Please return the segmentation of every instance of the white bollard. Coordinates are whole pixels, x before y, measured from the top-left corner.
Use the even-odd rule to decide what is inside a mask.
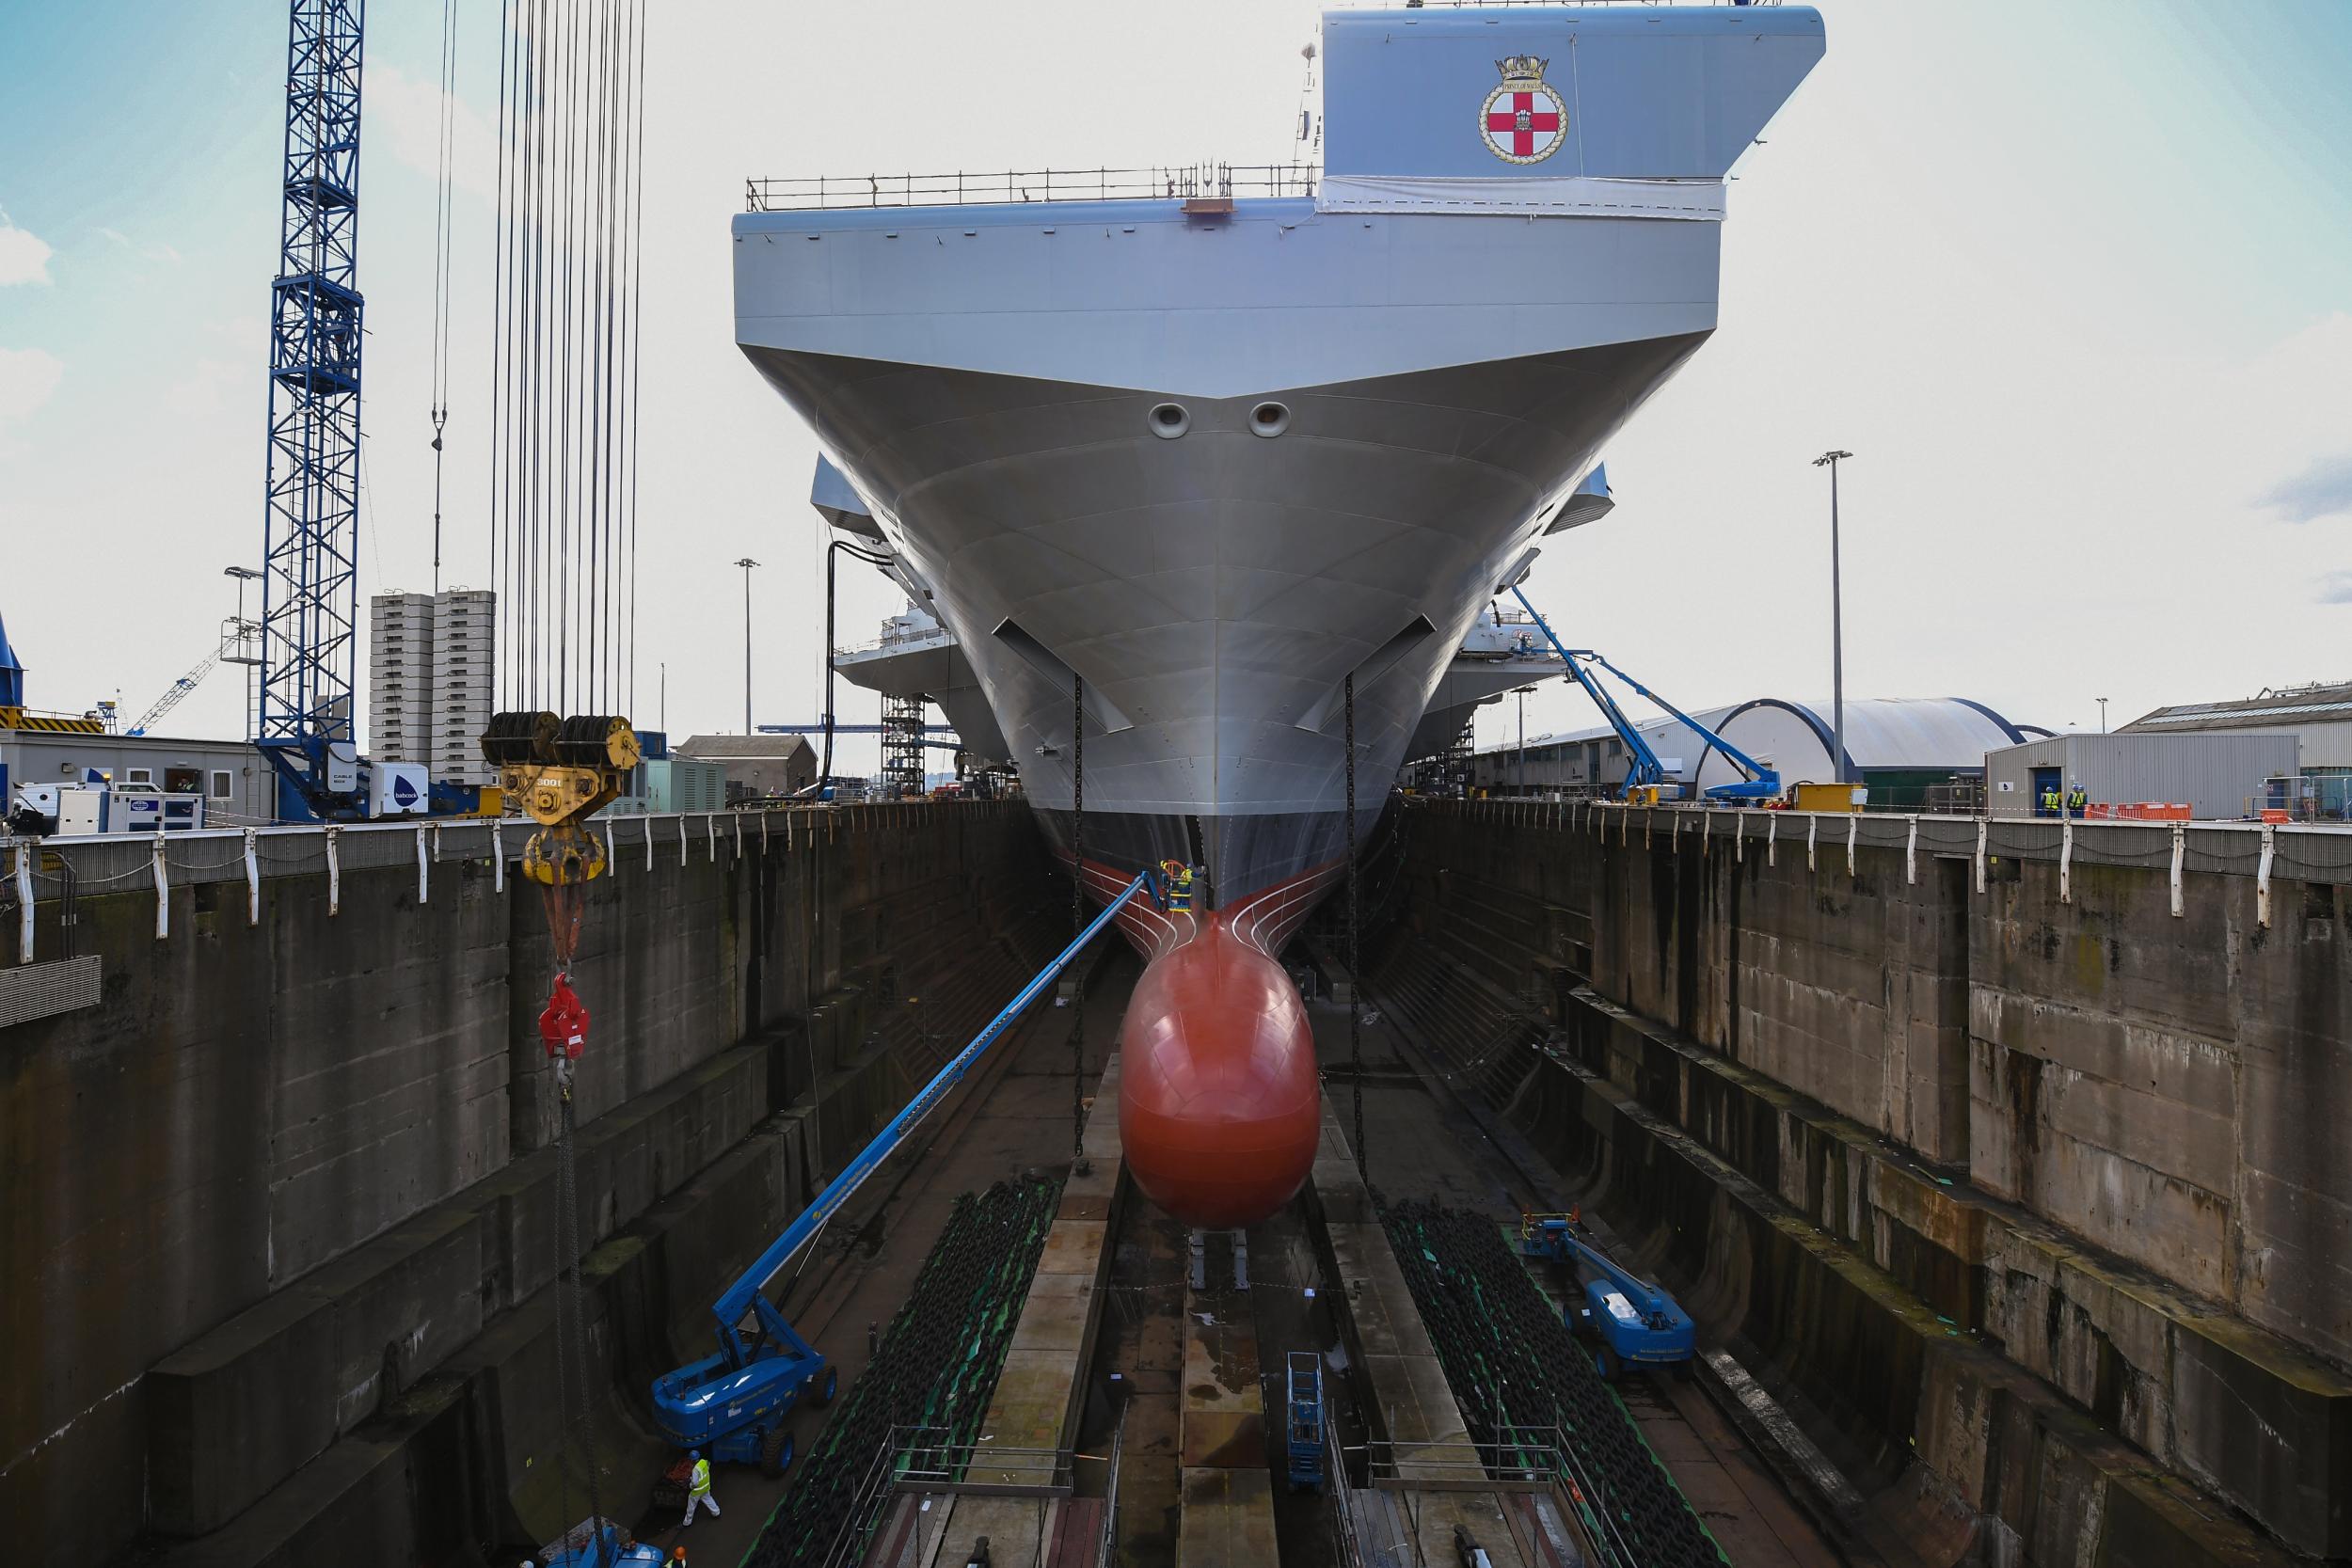
[[[31,876],[31,847],[29,844],[19,843],[15,862],[15,875],[20,918],[20,964],[28,964],[35,960],[35,907]]]
[[[158,941],[168,937],[168,884],[165,830],[159,828],[154,834],[152,852],[153,878],[157,902],[156,907],[155,936]]]
[[[2271,898],[2270,879],[2275,851],[2275,825],[2265,825],[2261,830],[2261,848],[2257,873],[2257,913],[2259,926],[2267,928],[2271,924]]]
[[[2176,822],[2171,827],[2170,888],[2171,915],[2177,918],[2185,915],[2185,902],[2183,878],[2185,842],[2185,824]]]
[[[334,917],[340,913],[340,867],[339,851],[340,827],[330,824],[325,828],[325,844],[328,875],[329,916]]]

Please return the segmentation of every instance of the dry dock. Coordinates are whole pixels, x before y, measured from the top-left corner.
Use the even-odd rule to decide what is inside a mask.
[[[1409,804],[1368,852],[1360,1073],[1338,1006],[1312,1005],[1329,1115],[1310,1189],[1269,1221],[1200,1248],[1120,1180],[1111,1051],[1133,960],[1102,956],[1073,1062],[1066,1010],[1041,1008],[835,1224],[784,1301],[855,1386],[868,1333],[898,1311],[959,1194],[1039,1170],[1064,1183],[973,1454],[920,1517],[922,1560],[945,1563],[986,1532],[997,1563],[1447,1562],[1457,1525],[1499,1564],[1594,1558],[1574,1509],[1475,1447],[1480,1393],[1454,1387],[1379,1222],[1374,1193],[1493,1217],[1579,1203],[1699,1320],[1702,1375],[1623,1388],[1626,1416],[1731,1563],[1947,1563],[1987,1551],[2123,1562],[2282,1563],[2347,1550],[2344,1295],[2323,1290],[2348,1254],[2326,1217],[2352,1202],[2333,1130],[2345,1078],[2344,866],[2282,830],[2261,866],[2228,836],[2123,826],[2026,841],[2044,825],[1892,818],[1823,823],[1788,814]],[[151,845],[101,841],[27,866],[34,900],[8,908],[0,1069],[8,1256],[33,1260],[6,1302],[0,1512],[12,1531],[99,1562],[467,1564],[526,1546],[587,1478],[556,1417],[548,1094],[529,1017],[546,933],[484,827],[266,836],[249,872],[238,838],[173,840],[157,894]],[[597,1480],[612,1497],[641,1499],[662,1461],[642,1402],[649,1374],[701,1349],[711,1295],[1064,936],[1069,912],[1025,812],[961,804],[623,820],[577,974],[599,1009],[580,1135]],[[1284,1355],[1321,1355],[1331,1418],[1330,1484],[1295,1494],[1279,1478]],[[696,1549],[735,1561],[795,1484],[728,1465]],[[1073,1068],[1085,1093],[1088,1170],[1071,1173]],[[1343,980],[1327,925],[1289,958]],[[1042,1475],[1025,1490],[974,1491],[987,1465]],[[137,1476],[136,1507],[74,1505]],[[660,1542],[675,1523],[637,1507],[630,1521]]]

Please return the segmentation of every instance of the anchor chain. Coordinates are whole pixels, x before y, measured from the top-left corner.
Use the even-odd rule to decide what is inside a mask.
[[[1357,763],[1354,683],[1352,671],[1344,681],[1347,889],[1347,963],[1349,974],[1349,1038],[1353,1099],[1353,1137],[1359,1178],[1370,1188],[1364,1141],[1363,1072],[1360,1034],[1361,996],[1359,934],[1357,811]]]

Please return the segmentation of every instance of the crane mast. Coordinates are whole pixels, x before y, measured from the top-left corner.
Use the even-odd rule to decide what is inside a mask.
[[[362,312],[356,270],[362,40],[365,0],[292,0],[283,169],[280,261],[272,287],[261,699],[256,741],[279,774],[279,816],[296,819],[344,816],[357,813],[354,696]]]

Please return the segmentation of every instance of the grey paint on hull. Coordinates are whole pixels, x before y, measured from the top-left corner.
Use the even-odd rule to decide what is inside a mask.
[[[1221,902],[1306,868],[1328,849],[1345,788],[1341,682],[1358,669],[1359,801],[1380,799],[1479,608],[1549,526],[1611,435],[1715,325],[1719,226],[1615,218],[1318,214],[1310,201],[1243,201],[1231,217],[1200,222],[1169,201],[751,214],[735,218],[737,338],[753,363],[809,423],[892,544],[898,576],[930,599],[968,658],[1035,805],[1066,813],[1072,800],[1072,678],[1089,689],[1085,791],[1089,808],[1170,820],[1169,837],[1209,855]],[[1152,433],[1153,408],[1178,403],[1189,424],[1174,440]],[[1253,434],[1251,410],[1270,399],[1288,411],[1279,436]]]
[[[1078,674],[1123,728],[1089,728],[1085,744],[1089,807],[1179,818],[1285,817],[1290,849],[1222,843],[1223,826],[1206,832],[1223,899],[1305,868],[1344,800],[1343,714],[1330,696],[1358,667],[1359,801],[1376,802],[1394,777],[1425,705],[1499,578],[1549,522],[1549,508],[1637,405],[1703,339],[1690,334],[1287,392],[1289,429],[1271,440],[1250,431],[1252,399],[1184,400],[1191,426],[1180,440],[1150,433],[1156,394],[746,347],[753,361],[811,423],[870,503],[972,665],[1038,806],[1066,811],[1072,800],[1072,692],[1032,656],[1038,647]]]
[[[1064,202],[986,207],[868,209],[742,214],[733,219],[737,338],[741,344],[892,364],[961,369],[1076,385],[1220,401],[1578,348],[1710,331],[1716,324],[1720,251],[1718,224],[1601,218],[1318,214],[1310,200],[1240,200],[1231,219],[1187,220],[1177,202]],[[873,501],[849,453],[833,451]]]

